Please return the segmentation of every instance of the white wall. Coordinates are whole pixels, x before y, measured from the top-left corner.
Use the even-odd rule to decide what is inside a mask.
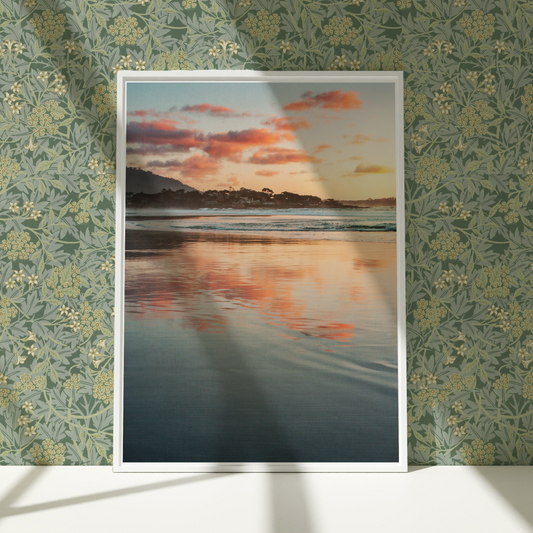
[[[463,533],[525,533],[533,532],[533,467],[429,467],[413,468],[406,474],[113,474],[110,467],[0,467],[0,532],[5,533],[64,533],[150,532],[211,533],[383,533]]]

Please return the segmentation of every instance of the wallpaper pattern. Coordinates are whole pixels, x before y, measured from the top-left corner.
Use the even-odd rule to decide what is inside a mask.
[[[114,225],[116,72],[122,69],[405,70],[409,423],[409,457],[412,464],[531,464],[533,451],[533,224],[529,212],[533,182],[533,94],[532,53],[533,2],[521,0],[343,1],[329,0],[113,0],[2,0],[0,7],[0,81],[3,98],[0,111],[0,462],[13,465],[110,464],[112,457]]]

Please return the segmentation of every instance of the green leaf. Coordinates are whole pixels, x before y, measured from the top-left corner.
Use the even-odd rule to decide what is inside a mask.
[[[481,161],[472,161],[467,165],[465,170],[468,172],[471,172],[477,170],[481,165]]]
[[[52,163],[51,161],[41,161],[37,166],[36,168],[36,172],[40,172],[48,170],[51,167]]]

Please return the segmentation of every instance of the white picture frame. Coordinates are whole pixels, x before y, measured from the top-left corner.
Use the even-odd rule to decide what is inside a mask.
[[[406,407],[405,264],[404,169],[403,72],[268,72],[246,71],[186,71],[152,72],[119,71],[117,78],[117,173],[116,233],[115,360],[114,432],[114,448],[113,471],[118,472],[407,472],[407,424]],[[304,84],[308,83],[321,84],[330,88],[338,84],[392,84],[394,88],[396,179],[397,326],[398,458],[397,462],[231,462],[208,461],[204,462],[128,462],[123,459],[124,439],[124,350],[125,293],[126,159],[127,106],[128,86],[139,82],[164,84],[169,83],[221,83]]]

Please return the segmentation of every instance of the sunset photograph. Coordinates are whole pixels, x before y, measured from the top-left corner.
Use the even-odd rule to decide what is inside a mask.
[[[125,174],[124,411],[123,460],[132,463],[395,463],[399,462],[396,210],[397,177],[396,96],[394,83],[366,82],[327,83],[326,78],[312,82],[128,82],[126,91]]]

